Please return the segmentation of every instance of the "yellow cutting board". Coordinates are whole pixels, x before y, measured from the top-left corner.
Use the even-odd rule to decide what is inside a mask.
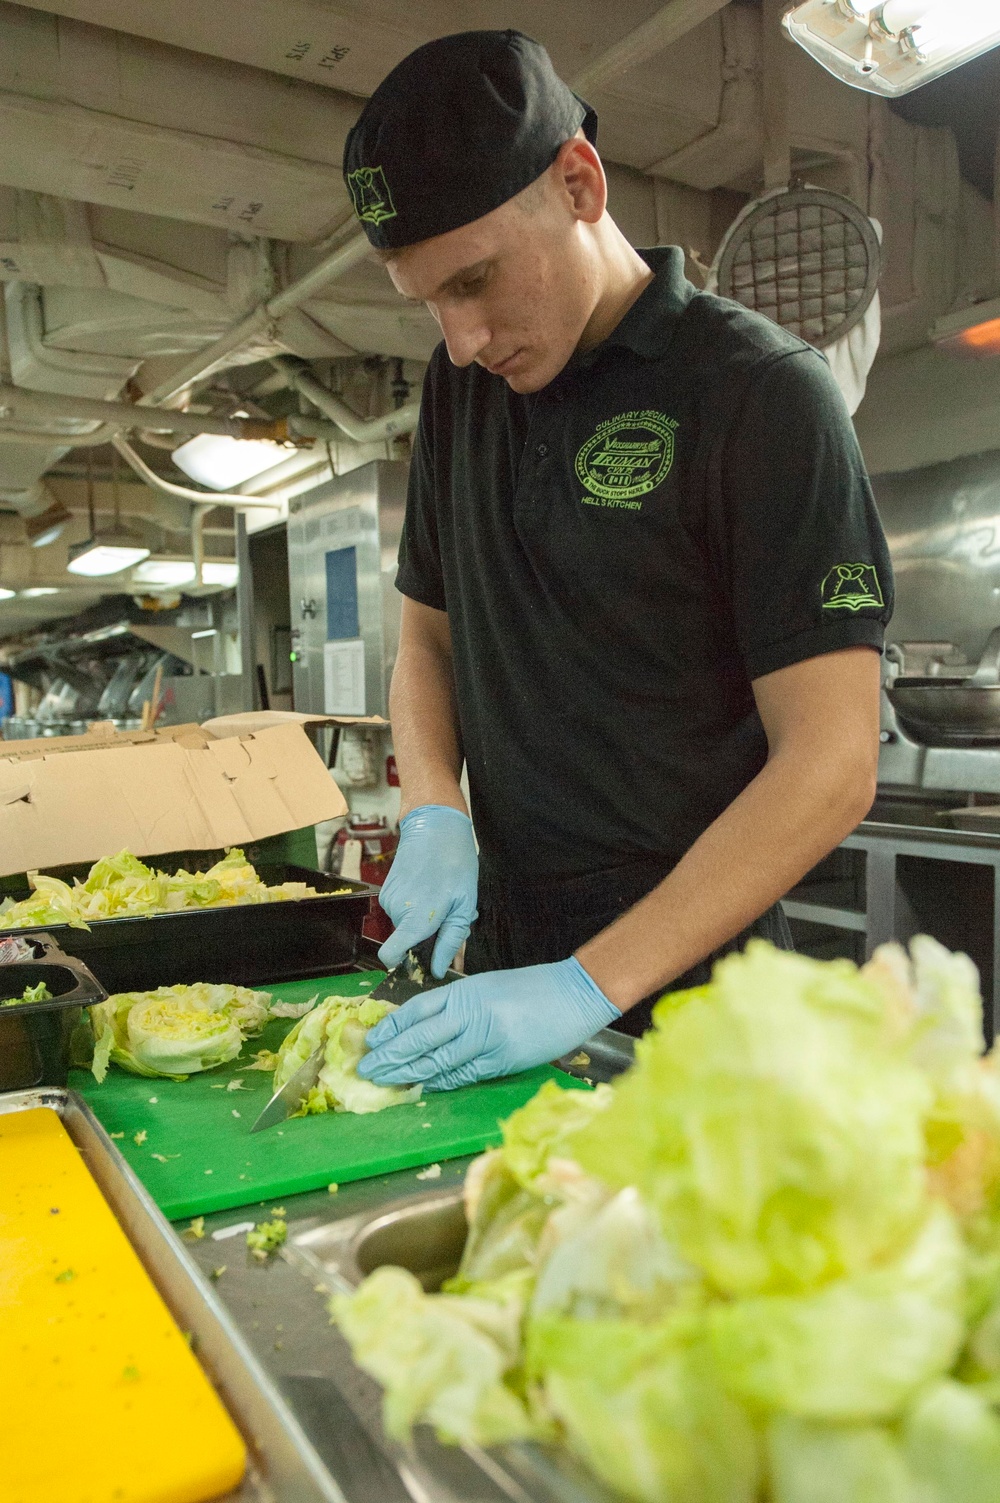
[[[0,1489],[4,1503],[205,1503],[236,1487],[245,1472],[244,1443],[53,1110],[41,1108],[0,1116]]]

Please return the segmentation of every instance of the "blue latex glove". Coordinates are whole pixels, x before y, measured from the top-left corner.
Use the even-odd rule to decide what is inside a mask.
[[[380,1085],[425,1083],[428,1090],[449,1090],[486,1078],[515,1073],[562,1056],[622,1015],[574,957],[557,963],[478,974],[415,997],[378,1023],[367,1035],[369,1051],[358,1064],[358,1073]]]
[[[431,972],[439,979],[444,976],[477,916],[478,860],[471,820],[463,812],[449,806],[425,805],[412,810],[400,823],[400,839],[388,877],[380,891],[379,904],[397,927],[379,951],[379,958],[389,970],[400,963],[410,949],[436,933],[438,937],[433,952]]]

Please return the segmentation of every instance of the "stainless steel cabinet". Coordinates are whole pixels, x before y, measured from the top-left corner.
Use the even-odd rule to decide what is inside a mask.
[[[287,526],[292,636],[294,705],[298,711],[387,716],[389,684],[398,646],[400,598],[394,587],[397,553],[403,519],[408,465],[379,459],[291,499]]]

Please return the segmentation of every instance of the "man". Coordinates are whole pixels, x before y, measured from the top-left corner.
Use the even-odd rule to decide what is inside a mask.
[[[879,651],[892,600],[889,560],[852,428],[823,356],[765,319],[689,285],[677,248],[636,253],[608,215],[593,112],[559,82],[543,49],[514,31],[447,36],[409,55],[372,95],[347,143],[344,174],[358,214],[400,294],[428,305],[444,336],[427,370],[396,584],[405,598],[390,710],[402,785],[401,841],[381,901],[398,928],[379,954],[391,966],[416,942],[437,934],[433,970],[440,977],[471,930],[464,979],[415,999],[373,1029],[360,1071],[374,1081],[446,1089],[559,1057],[608,1023],[636,1033],[649,1024],[649,997],[705,978],[712,958],[759,933],[788,945],[778,899],[862,819],[874,796],[878,743]],[[466,764],[480,857],[459,779]]]

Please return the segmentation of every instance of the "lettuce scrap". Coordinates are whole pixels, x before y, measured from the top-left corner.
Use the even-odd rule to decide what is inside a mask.
[[[270,995],[235,986],[198,983],[191,985],[162,986],[154,991],[116,994],[89,1009],[94,1041],[91,1070],[99,1083],[103,1081],[110,1062],[140,1076],[185,1079],[191,1074],[213,1068],[238,1056],[245,1039],[260,1033],[268,1017]]]
[[[273,1089],[278,1091],[318,1048],[323,1047],[324,1059],[316,1086],[310,1091],[296,1115],[320,1114],[326,1111],[368,1113],[419,1100],[422,1092],[420,1085],[407,1088],[379,1086],[357,1075],[357,1065],[367,1049],[366,1033],[394,1008],[393,1004],[369,998],[328,997],[305,1014],[287,1034],[278,1050]]]
[[[287,882],[269,886],[262,881],[242,850],[233,847],[205,873],[191,873],[182,869],[170,875],[146,865],[127,850],[95,862],[84,881],[74,880],[72,887],[61,879],[36,872],[28,873],[32,894],[18,903],[6,898],[0,905],[0,930],[60,924],[87,929],[92,922],[111,918],[143,916],[192,909],[298,900],[321,895],[318,890],[302,882]]]
[[[27,986],[21,996],[4,999],[0,999],[0,1006],[13,1006],[25,1003],[34,1003],[53,1000],[52,994],[43,980],[32,986]]]

